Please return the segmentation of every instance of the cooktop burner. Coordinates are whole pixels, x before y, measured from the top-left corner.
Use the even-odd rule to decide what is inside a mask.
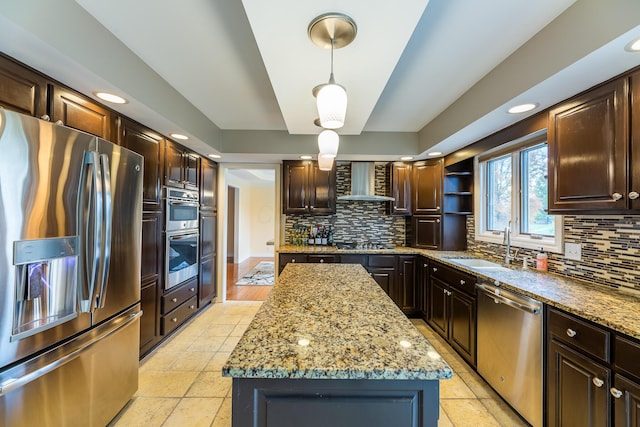
[[[393,249],[393,245],[370,242],[343,242],[335,244],[338,249]]]

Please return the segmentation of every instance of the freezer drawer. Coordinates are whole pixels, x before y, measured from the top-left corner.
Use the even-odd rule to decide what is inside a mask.
[[[58,427],[87,426],[103,427],[118,414],[138,388],[138,375],[139,317],[141,313],[138,306],[63,345],[2,373],[0,380],[0,425],[13,427],[42,426]]]

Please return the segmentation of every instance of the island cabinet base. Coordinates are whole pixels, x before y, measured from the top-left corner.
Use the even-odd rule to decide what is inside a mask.
[[[269,379],[233,378],[232,427],[323,427],[327,426],[338,427],[416,427],[437,426],[439,414],[439,380],[398,380],[298,379]]]

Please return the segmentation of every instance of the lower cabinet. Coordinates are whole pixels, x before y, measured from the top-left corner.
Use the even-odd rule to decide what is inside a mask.
[[[420,300],[418,309],[421,316],[424,320],[427,320],[429,303],[429,291],[428,287],[429,281],[429,262],[428,258],[421,256],[417,257],[417,272],[418,270],[417,284],[419,291]]]
[[[307,254],[297,253],[294,254],[290,253],[279,253],[278,256],[279,262],[278,271],[280,275],[285,266],[289,263],[307,263]]]
[[[635,427],[640,426],[640,382],[633,381],[621,375],[616,374],[614,378],[614,386],[611,390],[614,400],[614,418],[616,427]]]
[[[339,255],[325,255],[309,254],[307,257],[307,262],[312,263],[333,263],[340,262],[340,258]]]
[[[161,334],[166,336],[183,323],[187,319],[197,311],[198,307],[197,289],[199,281],[195,278],[186,282],[171,289],[166,293],[162,297]]]
[[[371,276],[385,292],[391,297],[394,302],[398,303],[397,299],[393,297],[396,295],[396,255],[369,255],[366,266],[365,267]]]
[[[417,279],[416,269],[417,259],[415,255],[399,255],[397,261],[398,273],[395,300],[403,312],[409,316],[417,316],[419,312],[420,297],[419,292],[420,288]]]
[[[140,356],[144,355],[159,342],[160,334],[158,304],[159,296],[159,286],[157,281],[152,281],[151,283],[143,284],[141,288],[141,309],[143,313],[140,320]]]

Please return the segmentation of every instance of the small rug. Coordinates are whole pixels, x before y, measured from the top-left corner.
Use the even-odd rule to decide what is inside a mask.
[[[271,261],[263,261],[256,265],[252,271],[246,274],[235,283],[237,285],[262,285],[269,286],[274,284],[274,263]]]

